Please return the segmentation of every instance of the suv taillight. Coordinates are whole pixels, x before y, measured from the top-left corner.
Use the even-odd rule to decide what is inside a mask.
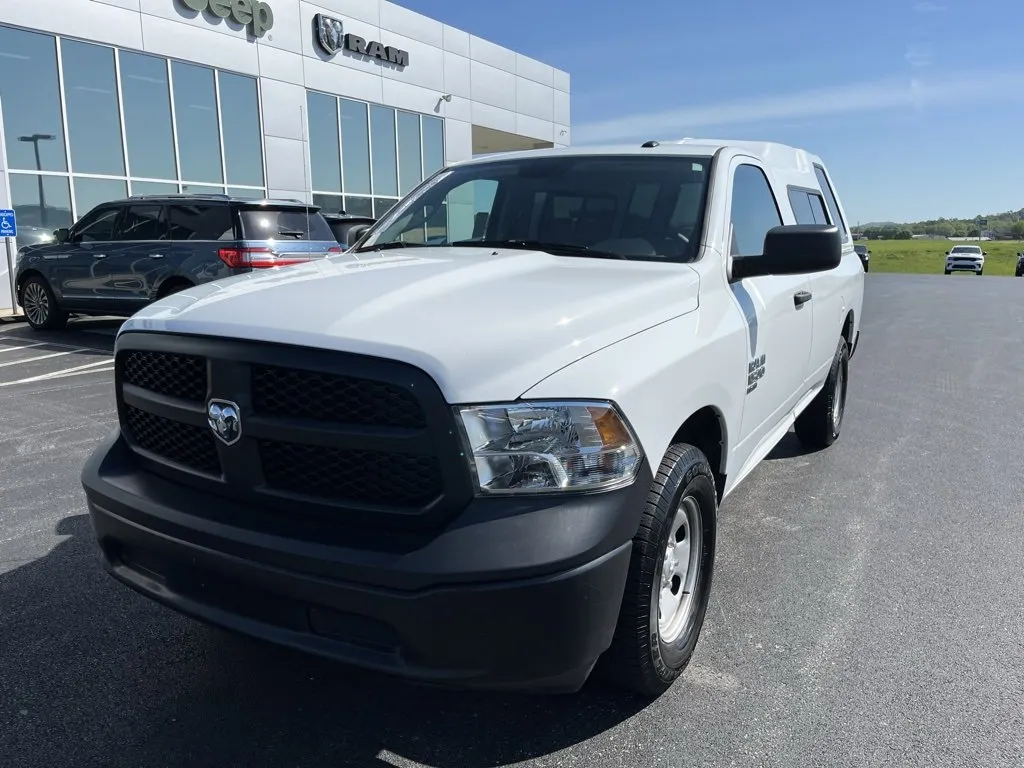
[[[218,254],[220,259],[230,268],[267,268],[291,265],[308,262],[309,258],[297,258],[293,256],[279,256],[271,248],[255,247],[245,247],[241,248],[220,248]],[[332,247],[327,250],[329,254],[342,253],[343,249],[339,247]]]

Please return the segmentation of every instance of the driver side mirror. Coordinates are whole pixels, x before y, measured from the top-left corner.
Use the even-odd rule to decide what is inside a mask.
[[[736,281],[744,278],[766,275],[783,275],[822,272],[833,269],[842,262],[842,241],[837,227],[833,225],[806,224],[777,226],[769,230],[765,236],[762,255],[733,257],[731,280]]]
[[[70,234],[69,228],[63,227],[57,229],[53,231],[53,235],[57,244],[62,244],[68,241]]]
[[[345,247],[351,247],[370,229],[371,225],[367,224],[363,224],[352,227],[349,231],[346,238],[347,242]]]

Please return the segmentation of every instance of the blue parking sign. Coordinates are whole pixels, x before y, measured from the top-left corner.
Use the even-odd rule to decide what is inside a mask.
[[[11,209],[0,209],[0,238],[12,237],[16,237],[17,233],[17,228],[15,211]]]

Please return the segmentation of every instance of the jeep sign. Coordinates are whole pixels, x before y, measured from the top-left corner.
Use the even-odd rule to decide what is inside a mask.
[[[269,5],[259,0],[179,0],[184,6],[199,13],[206,11],[221,19],[230,18],[237,23],[243,26],[248,26],[253,36],[257,38],[263,37],[273,26],[273,13]]]

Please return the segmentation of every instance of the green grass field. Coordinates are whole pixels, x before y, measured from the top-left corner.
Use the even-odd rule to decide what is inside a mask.
[[[1024,250],[1024,241],[981,241],[915,240],[863,240],[856,243],[868,245],[870,252],[870,272],[921,273],[944,274],[945,253],[957,244],[979,244],[987,254],[985,261],[984,274],[1013,276],[1017,253]],[[972,276],[968,272],[958,276]]]

